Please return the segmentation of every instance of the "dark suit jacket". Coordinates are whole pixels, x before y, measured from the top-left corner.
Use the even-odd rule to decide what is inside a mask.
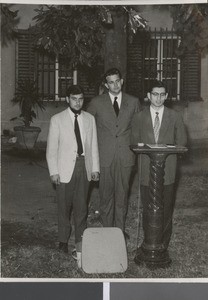
[[[136,98],[122,92],[122,98],[121,105],[118,117],[116,116],[109,94],[104,94],[96,97],[92,99],[87,110],[90,113],[95,116],[96,124],[97,126],[98,144],[100,160],[100,167],[108,167],[111,163],[115,156],[115,152],[120,157],[122,165],[126,167],[134,164],[135,159],[134,154],[130,151],[129,147],[130,143],[131,127],[132,121],[134,115],[138,110],[139,100]]]
[[[161,144],[172,144],[184,146],[187,141],[187,136],[184,124],[182,118],[181,114],[171,109],[165,107],[164,110],[162,121],[160,129],[158,143]],[[155,142],[152,121],[149,107],[143,110],[135,115],[132,125],[132,144],[136,144],[139,142],[146,144],[154,144]],[[164,184],[171,184],[175,182],[176,164],[177,159],[176,155],[169,155],[166,160],[165,167],[165,180]],[[150,161],[148,155],[141,155],[141,184],[148,186],[149,184],[149,163]]]

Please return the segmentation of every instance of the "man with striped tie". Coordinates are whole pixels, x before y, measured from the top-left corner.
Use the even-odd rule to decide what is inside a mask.
[[[151,105],[135,115],[132,125],[132,144],[137,144],[138,142],[146,144],[169,144],[185,146],[187,140],[187,136],[181,113],[175,111],[164,106],[164,103],[168,96],[163,82],[155,80],[152,85],[147,95]],[[176,155],[169,155],[166,160],[165,165],[164,188],[164,228],[165,228],[163,236],[164,246],[167,249],[170,239],[172,231],[172,216],[174,208],[172,198],[174,195],[174,187],[176,171],[177,157]],[[143,226],[145,226],[145,212],[149,204],[149,170],[150,160],[147,155],[141,155],[140,178],[141,178],[140,183],[141,197],[143,208]]]

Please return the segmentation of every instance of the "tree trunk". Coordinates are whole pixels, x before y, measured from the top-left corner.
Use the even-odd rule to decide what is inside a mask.
[[[111,29],[106,30],[105,56],[105,61],[104,63],[105,67],[105,71],[110,68],[116,67],[117,68],[121,71],[125,83],[126,76],[127,52],[127,36],[126,32],[127,16],[122,14],[121,16],[117,16],[117,15],[114,11],[113,13],[113,28]]]

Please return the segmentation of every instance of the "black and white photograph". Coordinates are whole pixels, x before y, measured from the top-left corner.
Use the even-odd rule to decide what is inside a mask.
[[[110,1],[37,1],[0,1],[1,5],[1,276],[2,280],[19,279],[45,279],[97,281],[130,280],[178,280],[207,281],[208,275],[208,7],[207,1]],[[111,295],[111,299],[138,299],[147,300],[151,298],[117,297]],[[177,297],[184,300],[192,298]]]

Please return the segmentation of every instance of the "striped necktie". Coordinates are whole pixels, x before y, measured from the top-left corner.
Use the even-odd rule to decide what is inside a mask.
[[[158,139],[159,135],[160,125],[159,114],[160,113],[156,112],[154,123],[154,127],[153,128],[154,130],[155,142],[158,143]]]

